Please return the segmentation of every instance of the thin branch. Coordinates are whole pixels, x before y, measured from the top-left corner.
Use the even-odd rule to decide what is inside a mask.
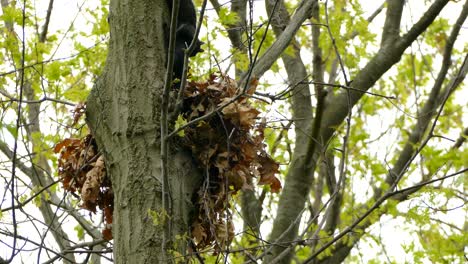
[[[71,259],[68,259],[67,256],[63,255],[59,255],[62,253],[56,251],[53,249],[43,245],[28,238],[20,235],[15,235],[9,232],[8,232],[1,230],[0,229],[0,234],[3,235],[12,237],[16,237],[17,239],[22,240],[26,242],[30,243],[38,247],[41,247],[48,251],[58,255],[64,259],[70,262],[74,260]],[[5,263],[11,263],[11,261],[7,262]]]
[[[350,99],[350,90],[347,90],[347,96],[348,116],[346,122],[346,131],[343,139],[342,150],[341,148],[342,157],[338,166],[339,168],[339,178],[332,196],[331,195],[330,202],[332,205],[336,200],[339,195],[341,189],[343,188],[346,177],[347,166],[348,146],[350,132],[351,128],[352,106]],[[332,42],[333,47],[339,62],[344,79],[346,84],[349,85],[349,83],[344,66],[344,64],[341,59],[341,56],[336,45],[335,39],[331,31],[329,24],[328,7],[327,9],[328,0],[325,3],[325,17],[327,26],[328,34]],[[313,238],[318,237],[318,234],[323,227],[331,212],[334,207],[332,206],[328,206],[324,216],[320,222],[312,237]],[[314,149],[310,154],[312,156],[315,151]],[[316,132],[318,137],[319,131],[318,129]],[[321,122],[317,125],[320,127]],[[323,80],[318,80],[323,82]]]
[[[324,170],[323,175],[326,179],[327,184],[329,193],[333,195],[336,193],[336,197],[330,204],[331,209],[330,213],[327,218],[326,224],[324,228],[325,232],[332,234],[336,228],[340,220],[341,204],[342,204],[343,194],[339,190],[337,185],[338,183],[336,179],[335,173],[334,156],[330,150],[325,153],[320,170]],[[341,190],[345,190],[342,187]]]
[[[236,12],[239,16],[239,20],[236,24],[230,25],[225,25],[225,28],[228,34],[230,41],[234,47],[240,50],[245,50],[244,42],[242,40],[241,31],[245,30],[246,24],[245,26],[246,20],[246,6],[247,0],[237,0],[231,2],[231,11]],[[220,4],[218,0],[210,0],[210,2],[214,8],[218,16],[220,15],[222,5]]]
[[[381,49],[367,64],[362,70],[357,73],[353,81],[353,86],[362,91],[366,91],[372,87],[382,75],[386,72],[395,64],[400,60],[401,56],[406,49],[437,17],[449,0],[436,0],[426,12],[422,18],[417,22],[409,32],[393,45],[388,45]],[[341,93],[332,97],[333,105],[325,110],[324,117],[324,123],[322,127],[321,135],[325,141],[329,141],[336,131],[336,127],[340,125],[347,116],[348,105],[347,107],[348,96],[347,93]],[[364,94],[352,91],[350,100],[352,105],[356,104]]]
[[[25,82],[24,69],[21,73],[21,77],[19,91],[19,100],[17,112],[16,127],[16,131],[14,135],[14,142],[12,158],[12,169],[10,185],[11,187],[11,204],[12,210],[13,232],[13,243],[12,252],[8,261],[8,263],[12,261],[16,254],[16,244],[17,228],[16,215],[15,194],[16,170],[16,166],[17,158],[16,160],[18,145],[18,138],[21,122],[22,101],[23,97],[23,90]],[[22,17],[22,38],[21,61],[21,67],[24,68],[25,62],[25,51],[26,47],[25,40],[25,32],[26,10],[26,0],[23,0]]]
[[[39,104],[43,102],[48,101],[54,102],[70,106],[76,106],[76,104],[66,101],[48,97],[46,96],[43,97],[43,98],[36,100],[21,100],[21,102],[21,103],[32,104]],[[7,101],[14,102],[19,102],[20,100],[20,99],[15,98],[7,93],[1,90],[0,89],[0,94],[8,98],[10,100],[6,100],[0,101],[0,103],[7,102]]]
[[[392,192],[388,192],[381,197],[376,201],[372,207],[371,207],[362,215],[349,226],[344,229],[343,231],[328,242],[318,250],[311,256],[306,260],[302,263],[305,264],[311,263],[315,258],[327,248],[332,245],[339,240],[348,233],[352,231],[355,227],[365,219],[374,211],[380,207],[386,200],[395,195],[401,193],[406,192],[412,189],[418,189],[429,184],[447,179],[467,172],[468,168],[449,175],[432,180],[421,183],[413,186]]]
[[[89,222],[76,212],[74,208],[71,208],[67,203],[61,206],[71,215],[83,228],[89,235],[95,239],[101,237],[101,233],[94,228],[96,227],[91,226]],[[37,174],[40,173],[34,168],[27,167],[23,162],[21,162],[17,158],[17,168],[18,168],[31,179],[38,179],[41,177]],[[0,151],[8,157],[11,161],[13,153],[6,144],[2,141],[0,141]],[[49,194],[51,198],[50,203],[60,208],[60,201],[58,197],[52,193]],[[48,187],[42,189],[34,195],[34,197],[40,193],[44,191],[48,191]],[[26,204],[26,200],[25,202],[19,204],[16,208],[21,208],[21,206]],[[10,207],[3,210],[11,210]],[[55,182],[47,184],[50,186]],[[38,181],[37,180],[33,180],[33,183]]]
[[[163,215],[171,215],[172,210],[171,201],[171,196],[168,175],[168,159],[169,151],[167,133],[168,135],[168,119],[169,93],[172,82],[174,60],[175,44],[176,40],[177,18],[179,12],[180,0],[173,0],[172,5],[172,10],[170,28],[169,45],[167,57],[166,73],[161,105],[161,115],[160,119],[161,133],[160,137],[161,147],[161,163],[162,185],[162,199]],[[168,222],[164,227],[162,242],[162,252],[163,256],[166,256],[166,244],[171,235],[171,219],[168,217],[164,219]]]
[[[465,142],[468,137],[468,127],[466,128],[465,128],[459,138],[458,138],[453,146],[453,148],[458,148]]]
[[[446,78],[447,72],[451,65],[450,63],[453,47],[463,23],[466,19],[468,14],[468,2],[466,2],[462,11],[454,26],[445,46],[443,61],[437,78],[431,90],[429,97],[426,102],[421,111],[421,116],[418,118],[417,123],[414,127],[408,141],[403,148],[401,154],[392,171],[396,171],[398,175],[406,165],[408,159],[414,151],[414,145],[418,143],[422,138],[429,125],[430,121],[436,112],[440,102],[436,102],[439,97],[442,85]],[[457,77],[448,86],[445,93],[442,96],[444,102],[454,88],[458,86],[459,83],[466,73],[468,55],[467,55],[463,64],[459,71]],[[390,173],[387,178],[387,183],[391,182],[394,173]]]
[[[445,176],[430,180],[425,181],[409,187],[394,191],[389,194],[390,197],[398,194],[402,194],[407,193],[415,189],[420,189],[423,187],[436,182],[443,181],[447,179],[452,178],[454,177],[465,173],[468,172],[468,168],[466,168],[459,171]]]
[[[176,101],[176,105],[174,113],[171,115],[171,119],[175,119],[179,114],[182,109],[183,105],[184,93],[187,80],[188,65],[189,55],[193,53],[198,43],[198,38],[203,20],[207,2],[207,0],[204,0],[202,6],[199,16],[199,20],[197,23],[195,33],[189,47],[185,50],[184,54],[184,58],[182,74],[180,82],[180,85]],[[172,54],[174,53],[169,53]]]
[[[327,93],[322,83],[324,82],[324,70],[322,58],[322,50],[320,47],[319,43],[321,35],[320,26],[315,25],[311,27],[312,33],[312,38],[313,68],[312,79],[316,81],[315,88],[317,104],[315,110],[315,116],[313,121],[311,137],[316,140],[311,140],[307,143],[309,144],[306,154],[306,161],[309,161],[316,150],[317,145],[321,145],[323,148],[323,143],[319,138],[320,128],[325,107],[325,101]],[[323,192],[323,177],[320,178],[315,186],[315,193],[313,210],[317,212],[321,203]],[[312,239],[317,238],[320,230],[321,230],[330,211],[330,207],[326,209],[325,215],[317,225],[316,229],[312,235]],[[320,14],[319,5],[315,5],[312,9],[312,19],[319,24],[320,21]],[[325,24],[329,25],[327,13],[327,0],[324,7],[325,8],[326,20]],[[335,199],[336,195],[333,195],[331,201],[332,204]],[[333,41],[333,36],[329,35]],[[326,28],[330,29],[327,25]],[[314,242],[318,242],[315,239]]]
[[[248,70],[241,79],[239,87],[243,87],[242,93],[246,93],[250,88],[250,82],[243,82],[244,76],[245,79],[250,81],[252,76],[257,77],[252,73],[256,67],[261,48],[262,48],[270,27],[271,23],[271,14],[268,20],[265,31],[263,34],[255,54],[252,59],[251,46],[253,43],[253,32],[250,33],[252,40],[249,37],[249,60],[250,58],[249,64],[249,68]],[[253,21],[253,0],[249,0],[250,6],[251,30],[253,24],[252,19]],[[278,3],[282,0],[276,0],[270,13],[275,13]],[[277,55],[276,59],[279,57]],[[291,39],[288,41],[291,41],[292,37]]]
[[[338,63],[338,58],[335,58],[331,64],[331,69],[329,72],[329,83],[334,83],[337,77]],[[369,24],[374,20],[377,15],[381,13],[381,12],[385,6],[385,3],[383,3],[366,19]],[[349,37],[347,35],[342,42],[346,42],[353,39],[359,35],[359,32],[356,30],[354,30]]]
[[[291,127],[293,123],[293,120],[289,120],[287,124],[286,125],[280,124],[282,125],[282,129],[280,130],[278,135],[271,146],[270,155],[274,156],[278,147],[282,141],[283,138],[287,132]]]
[[[289,44],[301,26],[304,21],[310,17],[310,11],[313,5],[317,4],[317,0],[303,0],[299,5],[299,6],[290,22],[283,32],[264,54],[262,57],[260,57],[252,70],[251,74],[244,74],[239,83],[243,86],[250,81],[248,77],[251,76],[258,79],[265,73],[283,52]]]
[[[46,191],[51,187],[61,181],[64,178],[61,178],[43,187],[38,191],[33,194],[35,195],[33,195],[24,201],[19,203],[19,204],[14,207],[12,206],[5,208],[1,209],[1,212],[6,212],[6,211],[18,209],[23,207],[40,195],[45,191]]]
[[[368,216],[371,212],[378,208],[385,200],[403,191],[390,192],[396,188],[396,187],[408,167],[433,136],[433,132],[438,119],[449,96],[453,91],[461,82],[466,74],[467,56],[457,75],[449,84],[446,90],[443,94],[441,102],[434,105],[435,98],[438,98],[441,82],[436,81],[432,90],[430,98],[423,109],[423,114],[427,112],[427,116],[420,118],[413,132],[414,136],[410,136],[410,141],[403,150],[399,160],[396,163],[394,167],[389,173],[386,181],[391,185],[390,189],[383,195],[377,199],[383,189],[377,190],[375,194],[376,203],[361,217],[335,237],[334,241],[327,243],[314,253],[305,263],[309,263],[319,254],[349,232]],[[450,56],[451,52],[451,48],[449,43],[451,38],[455,40],[461,25],[466,18],[467,9],[468,3],[465,5],[448,41],[446,51],[444,56]],[[426,129],[435,109],[440,105],[440,107],[427,137],[415,151],[413,146],[419,142]],[[425,182],[403,190],[407,192],[410,190],[414,191],[423,186],[432,182]],[[438,79],[445,79],[447,65],[442,65]]]
[[[41,65],[52,62],[65,60],[73,58],[78,56],[83,53],[90,51],[91,49],[104,42],[107,41],[107,36],[106,39],[99,41],[93,45],[87,48],[69,56],[55,59],[50,59],[37,62],[27,65],[21,68],[14,69],[6,72],[0,73],[0,77],[2,77],[30,68],[32,68],[38,65]]]
[[[326,86],[350,90],[357,92],[374,96],[384,98],[390,100],[394,100],[398,98],[395,96],[388,96],[380,94],[367,91],[360,90],[360,89],[345,85],[336,84],[326,83],[314,81],[310,81],[307,83],[316,84],[320,84]]]
[[[387,182],[391,184],[390,188],[382,195],[378,199],[375,197],[376,201],[369,209],[349,226],[347,227],[333,239],[325,244],[308,258],[304,263],[310,263],[321,253],[354,229],[356,227],[374,211],[388,199],[397,194],[422,187],[433,182],[441,180],[458,175],[468,170],[468,169],[437,179],[418,184],[401,190],[394,191],[409,166],[427,144],[431,138],[439,117],[451,92],[447,92],[436,116],[428,135],[418,148],[405,160],[404,166],[397,170],[393,169],[388,174],[388,178],[392,179],[391,183],[387,178]],[[452,91],[455,87],[453,82],[447,90]],[[400,155],[400,159],[405,155]],[[376,192],[377,196],[380,192]],[[398,166],[398,160],[396,166]]]
[[[418,22],[414,24],[412,28],[395,43],[395,47],[396,46],[407,48],[420,34],[426,30],[428,26],[432,23],[442,10],[449,1],[450,0],[436,0],[423,15]]]
[[[50,20],[54,0],[50,0],[49,3],[45,20],[42,31],[39,38],[39,42],[44,43],[46,39],[47,34]]]
[[[55,256],[42,264],[56,263],[55,262],[55,261],[70,253],[112,253],[112,248],[111,250],[107,249],[104,251],[93,251],[92,248],[97,245],[103,244],[107,244],[105,243],[109,242],[103,239],[99,239],[97,240],[80,243],[73,246],[71,246],[63,250]],[[89,246],[90,250],[83,251],[83,250],[78,251],[74,250],[80,248],[84,248]]]

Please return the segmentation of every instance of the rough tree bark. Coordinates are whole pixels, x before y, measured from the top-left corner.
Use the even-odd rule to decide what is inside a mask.
[[[192,165],[191,157],[180,150],[171,152],[168,166],[169,170],[170,191],[172,195],[173,211],[168,213],[172,223],[173,231],[167,239],[166,252],[162,252],[162,240],[165,222],[169,219],[164,217],[161,193],[162,187],[159,119],[167,56],[166,48],[168,36],[164,35],[169,24],[170,13],[165,1],[125,0],[111,0],[109,17],[110,31],[109,52],[104,70],[88,98],[87,111],[87,120],[100,149],[105,156],[107,172],[110,176],[114,192],[114,215],[113,220],[114,254],[116,263],[171,263],[164,256],[170,257],[169,251],[173,250],[185,256],[184,241],[176,241],[175,236],[189,233],[188,214],[191,208],[190,202],[198,177]],[[150,217],[149,209],[159,215],[159,224],[155,224],[154,217]]]

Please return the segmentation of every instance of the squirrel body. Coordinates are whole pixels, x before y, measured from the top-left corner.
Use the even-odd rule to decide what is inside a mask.
[[[177,19],[176,39],[174,55],[173,78],[181,79],[183,71],[185,51],[188,47],[192,41],[195,35],[197,19],[195,6],[191,0],[180,0],[180,2]],[[197,39],[195,45],[196,45],[193,51],[188,57],[194,57],[197,53],[202,52],[201,45],[204,43]],[[172,0],[167,0],[167,3],[171,11],[172,9]]]

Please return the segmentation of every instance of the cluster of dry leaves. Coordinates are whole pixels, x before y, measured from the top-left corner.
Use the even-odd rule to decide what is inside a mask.
[[[67,191],[73,194],[79,194],[82,202],[81,207],[95,213],[98,206],[103,212],[104,218],[106,226],[102,232],[104,240],[112,240],[112,234],[111,230],[113,207],[113,193],[110,180],[107,176],[103,155],[99,153],[94,139],[90,134],[81,139],[71,138],[65,139],[56,145],[54,151],[61,154],[58,161],[58,172],[59,176],[62,180],[63,188]]]
[[[256,87],[250,87],[247,94],[238,97],[242,90],[233,79],[225,76],[218,77],[213,74],[207,82],[190,82],[185,89],[185,98],[182,116],[188,122],[214,111],[218,112],[210,118],[185,128],[183,141],[185,146],[191,149],[192,155],[200,167],[205,173],[204,182],[197,193],[196,203],[197,213],[192,223],[192,235],[198,249],[213,247],[215,251],[220,250],[232,240],[234,235],[233,225],[229,211],[230,206],[229,197],[242,189],[253,189],[253,178],[257,179],[258,184],[269,184],[272,192],[278,192],[281,188],[281,184],[275,174],[279,172],[279,165],[265,152],[264,133],[265,124],[258,121],[259,112],[249,102],[248,98],[254,91]]]
[[[196,213],[192,222],[192,236],[196,243],[197,250],[212,247],[217,251],[223,249],[234,238],[234,229],[229,210],[230,206],[230,196],[236,194],[240,189],[253,189],[253,178],[258,179],[256,183],[269,185],[272,192],[278,192],[282,185],[275,175],[279,172],[279,165],[265,152],[264,135],[265,123],[257,124],[257,117],[260,112],[249,103],[248,99],[255,89],[251,87],[246,95],[238,96],[241,90],[235,81],[225,76],[218,77],[213,74],[207,82],[189,82],[186,87],[182,117],[188,122],[216,110],[216,115],[188,127],[184,129],[183,144],[192,151],[192,155],[205,174],[204,180],[198,191],[195,199]],[[82,139],[65,139],[56,145],[55,152],[60,154],[58,170],[65,190],[80,196],[82,202],[81,207],[95,213],[98,206],[103,212],[106,227],[103,231],[103,237],[108,240],[112,239],[111,229],[113,208],[113,192],[111,183],[105,168],[104,158],[97,148],[96,142],[90,134]],[[82,116],[85,106],[81,104],[75,110],[74,124]],[[220,111],[220,106],[225,106]]]

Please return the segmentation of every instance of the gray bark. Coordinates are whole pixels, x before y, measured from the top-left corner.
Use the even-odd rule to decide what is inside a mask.
[[[100,149],[105,156],[107,172],[111,177],[114,194],[114,215],[113,219],[114,255],[116,263],[169,263],[175,260],[162,257],[171,255],[162,252],[162,241],[164,226],[168,219],[164,219],[161,191],[162,187],[159,119],[162,93],[166,68],[166,43],[168,36],[164,36],[169,20],[169,12],[165,1],[126,0],[122,1],[113,0],[110,4],[110,31],[109,52],[104,70],[88,98],[87,111],[87,120]],[[174,240],[175,235],[189,234],[189,214],[191,207],[191,197],[199,179],[190,156],[182,151],[170,153],[168,169],[173,212],[167,212],[172,222],[173,231],[167,239],[170,243],[164,248],[174,250],[182,255],[186,254],[184,242]],[[149,209],[161,215],[161,223],[156,225],[148,214]]]
[[[300,47],[293,37],[291,44],[294,51],[294,56],[283,54],[281,57],[285,66],[291,88],[291,96],[292,119],[294,122],[296,142],[293,154],[293,160],[306,156],[308,143],[311,139],[308,133],[312,123],[312,108],[310,88],[308,84],[308,75],[304,64],[300,55]],[[280,199],[278,207],[277,217],[275,219],[275,224],[270,237],[271,241],[281,240],[286,241],[294,239],[296,235],[298,227],[298,222],[282,222],[284,217],[291,208],[297,204],[302,205],[307,198],[307,195],[300,197],[292,197],[293,200],[289,199]],[[279,1],[276,5],[276,9],[273,11],[276,1],[266,0],[266,8],[271,18],[271,22],[274,33],[278,38],[282,35],[286,26],[290,23],[290,17],[283,1]],[[300,185],[303,178],[312,176],[312,173],[305,173],[303,169],[295,170],[297,163],[292,164],[288,173],[284,187],[283,193],[295,193],[299,187],[296,183]],[[266,262],[271,261],[285,249],[283,244],[273,248],[271,254],[267,254],[266,258]],[[289,263],[293,254],[289,254],[282,258],[281,263]],[[286,197],[286,194],[280,197]],[[314,180],[310,177],[310,181]],[[314,7],[318,6],[315,3]]]
[[[290,23],[285,27],[282,34],[277,39],[268,49],[263,56],[258,59],[250,74],[245,74],[241,79],[239,87],[243,87],[248,80],[246,79],[254,77],[258,79],[267,71],[280,56],[287,47],[299,29],[303,22],[309,18],[312,7],[317,4],[317,0],[303,0],[299,5],[294,15],[291,19]]]

